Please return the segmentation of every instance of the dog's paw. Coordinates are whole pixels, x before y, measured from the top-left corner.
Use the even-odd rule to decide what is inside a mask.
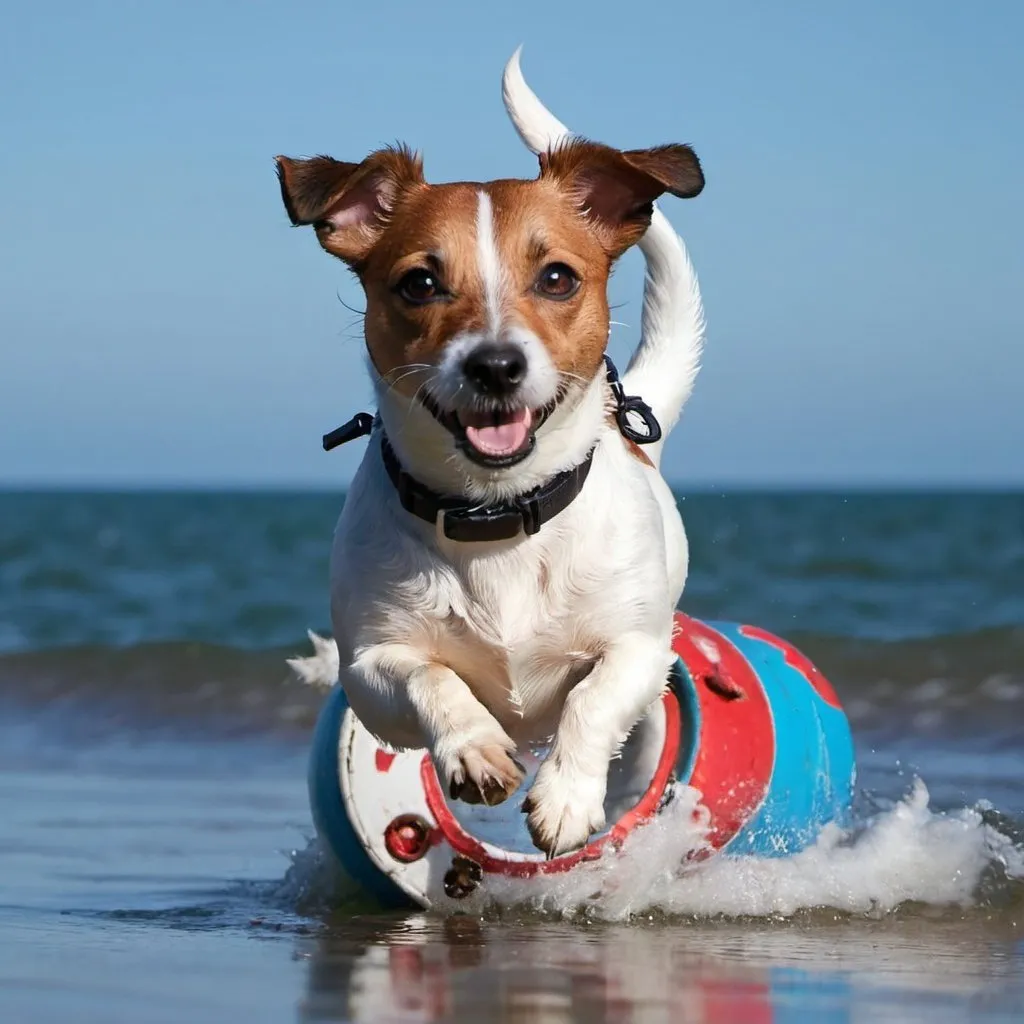
[[[548,760],[541,767],[522,807],[523,812],[527,814],[527,826],[534,844],[550,858],[571,852],[584,846],[592,835],[605,827],[604,800],[605,785],[603,781],[568,773]]]
[[[451,797],[472,804],[483,804],[495,806],[503,802],[517,790],[525,777],[525,767],[500,744],[467,746],[455,755],[449,775],[449,790]]]

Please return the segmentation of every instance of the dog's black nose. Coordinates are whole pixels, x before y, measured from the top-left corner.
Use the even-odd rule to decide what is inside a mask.
[[[464,374],[481,394],[500,396],[506,396],[514,392],[526,376],[527,365],[525,355],[519,347],[511,344],[494,343],[478,345],[467,357],[464,364]]]

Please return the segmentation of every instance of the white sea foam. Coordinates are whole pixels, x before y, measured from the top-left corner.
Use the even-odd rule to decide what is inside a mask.
[[[703,841],[690,823],[693,799],[676,800],[654,823],[630,837],[619,852],[563,875],[525,882],[504,880],[488,887],[488,898],[502,904],[521,904],[572,915],[581,911],[599,919],[618,920],[645,913],[706,917],[787,916],[817,907],[855,914],[884,914],[907,902],[967,906],[975,904],[984,872],[995,868],[1011,879],[1024,879],[1024,852],[983,820],[981,810],[965,809],[952,813],[932,812],[925,784],[918,779],[904,799],[848,832],[833,826],[824,831],[815,846],[789,857],[717,856],[680,870],[682,859]]]
[[[700,795],[687,789],[651,824],[633,834],[618,852],[563,874],[528,880],[493,878],[459,909],[483,914],[495,908],[520,907],[551,914],[615,921],[651,915],[698,917],[786,917],[817,908],[862,915],[883,915],[907,903],[967,907],[977,904],[983,877],[992,872],[1014,884],[1024,880],[1024,851],[984,820],[981,809],[967,808],[945,814],[931,810],[926,786],[918,779],[905,798],[847,831],[830,826],[813,847],[784,858],[717,855],[680,869],[688,854],[704,845],[704,826],[692,816]],[[284,896],[329,900],[352,894],[340,892],[315,843],[298,856],[282,891]]]

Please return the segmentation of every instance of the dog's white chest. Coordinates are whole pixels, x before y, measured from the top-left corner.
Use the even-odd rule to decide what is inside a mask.
[[[507,729],[515,733],[535,735],[554,726],[566,691],[591,671],[612,628],[612,602],[608,601],[600,579],[610,570],[583,531],[560,532],[543,543],[524,545],[484,558],[453,558],[459,584],[449,592],[449,612],[444,617],[438,638],[440,660],[452,667]]]
[[[460,567],[461,586],[451,595],[450,612],[445,618],[440,638],[442,660],[453,668],[506,726],[516,732],[533,733],[555,723],[550,720],[561,704],[567,689],[589,672],[600,655],[609,627],[606,602],[592,602],[580,593],[579,574],[592,577],[600,570],[584,556],[567,560],[565,547],[555,559],[544,546],[505,552],[483,561],[473,560]]]

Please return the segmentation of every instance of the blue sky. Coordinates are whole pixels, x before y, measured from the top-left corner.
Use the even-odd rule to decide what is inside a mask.
[[[1024,4],[1004,2],[724,3],[410,3],[118,2],[33,0],[0,15],[0,112],[4,155],[0,163],[0,484],[343,484],[353,471],[362,447],[324,455],[319,435],[366,405],[370,397],[356,321],[339,299],[359,308],[362,295],[341,264],[322,254],[310,232],[290,229],[277,194],[271,157],[325,152],[350,161],[397,137],[422,150],[432,180],[533,176],[536,165],[512,132],[499,101],[502,64],[521,42],[526,78],[558,115],[577,131],[624,148],[685,140],[700,153],[709,182],[703,196],[662,206],[688,242],[702,282],[709,323],[705,368],[666,457],[666,476],[680,484],[1024,484],[1024,60]],[[610,289],[619,321],[611,350],[622,359],[637,338],[643,266],[634,252],[623,261]]]

